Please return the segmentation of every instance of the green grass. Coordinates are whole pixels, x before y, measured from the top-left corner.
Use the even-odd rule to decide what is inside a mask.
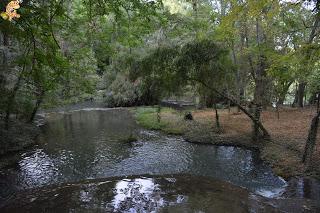
[[[166,122],[162,120],[159,122],[157,120],[157,109],[152,107],[141,107],[136,109],[136,117],[138,124],[139,124],[145,128],[153,130],[160,130],[164,128],[168,125],[167,122]]]
[[[157,115],[157,107],[139,107],[134,110],[135,117],[138,123],[138,124],[147,129],[154,130],[160,130],[170,134],[180,135],[183,134],[183,128],[181,124],[179,114],[176,110],[169,108],[163,107],[165,108],[161,108],[161,114],[160,112],[161,117],[160,122],[158,122]]]

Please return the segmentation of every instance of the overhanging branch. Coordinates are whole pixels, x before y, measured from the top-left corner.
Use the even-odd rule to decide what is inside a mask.
[[[263,125],[262,124],[259,119],[257,119],[249,112],[239,103],[233,98],[228,95],[226,95],[221,92],[217,89],[213,87],[210,86],[204,82],[198,79],[192,78],[188,78],[189,81],[197,82],[201,84],[205,87],[211,90],[217,94],[221,97],[225,99],[230,101],[231,103],[235,105],[246,115],[251,119],[254,124],[258,126],[262,133],[263,138],[266,139],[270,139],[270,135]]]

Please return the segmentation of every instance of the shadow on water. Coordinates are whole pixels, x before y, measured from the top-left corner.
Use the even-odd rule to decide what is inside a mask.
[[[173,175],[169,177],[130,177],[123,179],[114,179],[85,181],[77,183],[61,185],[57,187],[48,187],[40,189],[31,190],[20,194],[8,205],[2,208],[2,212],[20,212],[22,208],[24,212],[132,212],[219,212],[305,212],[313,210],[320,210],[311,200],[287,199],[272,199],[259,196],[249,192],[243,188],[237,187],[228,183],[204,177]]]
[[[155,175],[183,174],[206,177],[226,181],[266,197],[276,197],[284,191],[286,182],[273,174],[270,168],[261,161],[257,153],[252,151],[233,147],[222,147],[198,145],[185,142],[181,137],[168,136],[158,132],[148,131],[139,128],[127,110],[121,109],[100,109],[98,110],[80,110],[67,113],[54,113],[46,115],[47,122],[39,139],[39,145],[35,148],[21,154],[19,162],[14,166],[0,171],[0,184],[1,190],[0,194],[2,203],[21,190],[34,188],[56,184],[75,182],[88,179],[148,174]],[[306,192],[299,192],[299,187],[305,190],[307,183],[303,181],[303,187],[298,181],[295,187],[295,182],[289,182],[289,186],[283,195],[288,199],[298,198],[319,199],[319,185],[311,184],[318,187],[317,191],[313,188],[310,195]],[[138,141],[128,144],[124,139],[133,135],[138,136]],[[200,190],[203,178],[193,178]],[[103,200],[102,195],[98,198]]]

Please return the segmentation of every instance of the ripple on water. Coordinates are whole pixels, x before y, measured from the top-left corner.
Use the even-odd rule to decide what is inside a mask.
[[[152,174],[156,175],[171,174],[186,174],[211,177],[230,182],[266,196],[273,196],[279,194],[285,183],[282,179],[274,175],[269,167],[263,163],[256,152],[234,147],[219,147],[207,145],[199,145],[188,143],[180,137],[168,136],[158,132],[142,130],[138,127],[127,110],[110,110],[78,111],[66,114],[51,114],[39,138],[39,148],[22,154],[20,162],[14,167],[2,170],[0,174],[2,183],[6,188],[6,193],[0,192],[1,196],[5,197],[10,192],[52,184],[80,181],[80,180],[130,175]],[[132,135],[138,135],[138,142],[126,143],[118,140]]]
[[[15,198],[10,200],[1,211],[4,212],[18,212],[22,209],[32,212],[42,212],[46,210],[53,212],[138,212],[142,213],[153,212],[241,212],[288,212],[292,213],[297,212],[304,212],[309,210],[316,211],[320,209],[314,202],[306,200],[284,199],[273,199],[265,198],[251,193],[244,189],[225,182],[203,177],[175,175],[170,177],[129,177],[124,179],[118,178],[103,180],[86,181],[77,183],[61,185],[57,187],[50,187],[32,190],[18,194]]]

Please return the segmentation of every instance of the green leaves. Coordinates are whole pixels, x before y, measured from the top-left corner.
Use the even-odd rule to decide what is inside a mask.
[[[135,66],[133,72],[136,77],[140,77],[145,81],[149,82],[154,81],[158,83],[163,94],[177,92],[182,89],[190,83],[194,84],[197,81],[201,81],[209,84],[222,85],[225,81],[230,79],[234,70],[231,62],[228,57],[228,52],[217,45],[213,41],[207,40],[202,40],[200,41],[193,41],[184,45],[181,49],[175,46],[167,46],[156,49],[148,56],[144,58]]]

